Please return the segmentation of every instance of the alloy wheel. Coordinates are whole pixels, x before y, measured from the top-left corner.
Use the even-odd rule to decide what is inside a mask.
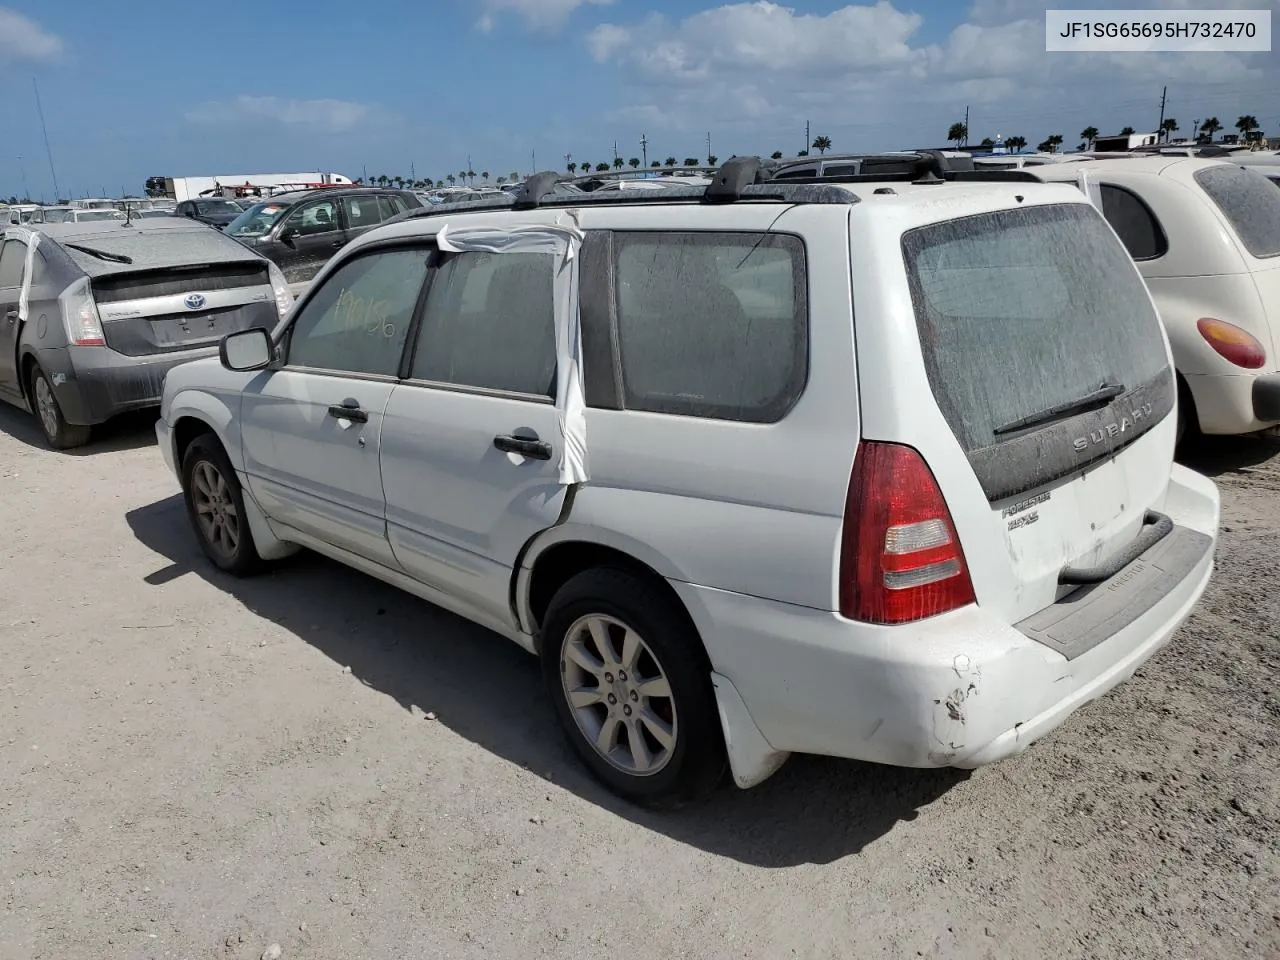
[[[197,521],[203,536],[212,549],[227,561],[234,559],[240,540],[240,522],[235,502],[226,479],[216,465],[206,460],[199,460],[192,472],[192,499]]]

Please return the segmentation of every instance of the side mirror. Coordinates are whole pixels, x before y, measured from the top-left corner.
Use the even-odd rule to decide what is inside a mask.
[[[287,244],[292,245],[294,238],[298,236],[300,232],[299,228],[295,225],[286,225],[281,230],[279,236],[279,240]]]
[[[226,369],[237,372],[247,372],[265,368],[272,362],[274,353],[270,332],[261,328],[251,328],[226,335],[220,342],[219,351],[220,362]]]

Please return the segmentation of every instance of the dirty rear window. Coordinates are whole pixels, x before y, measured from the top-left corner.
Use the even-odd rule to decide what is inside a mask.
[[[1280,195],[1262,174],[1230,164],[1222,164],[1201,169],[1194,174],[1195,180],[1220,209],[1249,253],[1256,258],[1268,258],[1280,255]]]
[[[903,245],[922,348],[933,393],[951,428],[967,453],[997,445],[1012,435],[1001,428],[1060,405],[1071,404],[1111,383],[1132,391],[1158,376],[1168,364],[1157,316],[1131,259],[1091,205],[1070,204],[1029,207],[973,216],[919,228],[904,235]]]

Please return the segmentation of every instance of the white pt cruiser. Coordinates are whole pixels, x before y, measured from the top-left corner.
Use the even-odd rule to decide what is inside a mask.
[[[563,199],[535,177],[520,198],[469,209],[431,208],[366,234],[333,259],[274,335],[249,330],[224,339],[220,358],[185,364],[168,375],[157,433],[204,551],[216,566],[239,575],[305,546],[496,630],[540,657],[551,701],[568,736],[590,769],[617,793],[646,804],[672,804],[708,793],[728,766],[740,787],[761,783],[794,751],[902,765],[974,767],[1016,754],[1125,678],[1169,640],[1204,591],[1212,570],[1220,503],[1213,483],[1174,463],[1176,388],[1168,344],[1140,275],[1111,229],[1075,186],[1004,183],[783,184],[736,159],[705,189]]]

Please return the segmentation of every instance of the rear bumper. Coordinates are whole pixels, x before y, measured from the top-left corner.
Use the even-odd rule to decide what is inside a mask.
[[[1254,375],[1185,374],[1184,376],[1192,395],[1200,428],[1205,434],[1232,435],[1256,432],[1280,424],[1280,372]]]
[[[733,742],[751,744],[757,737],[776,753],[807,752],[912,767],[976,767],[1014,755],[1059,725],[1075,710],[1119,684],[1169,641],[1202,594],[1211,576],[1220,504],[1215,486],[1208,480],[1175,465],[1164,509],[1176,523],[1208,535],[1207,548],[1187,575],[1136,619],[1107,639],[1071,660],[973,606],[906,627],[882,627],[849,622],[840,615],[674,582],[703,635],[719,686],[727,682],[745,709],[721,712],[735,765]],[[734,766],[740,784],[759,779]],[[761,768],[776,760],[751,751]]]
[[[83,425],[99,424],[120,413],[159,405],[166,375],[174,366],[217,354],[216,347],[145,357],[126,356],[105,347],[72,347],[53,351],[42,351],[39,358],[42,366],[50,376],[60,406],[68,422]]]

